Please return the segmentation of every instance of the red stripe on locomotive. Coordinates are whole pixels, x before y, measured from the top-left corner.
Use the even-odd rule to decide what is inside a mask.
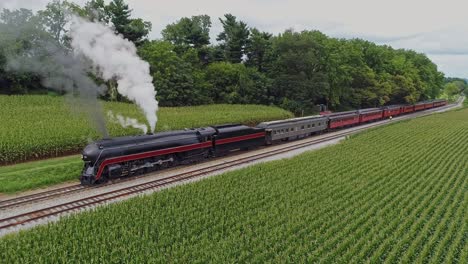
[[[96,180],[100,179],[105,167],[109,165],[124,162],[153,157],[161,155],[176,153],[199,149],[212,147],[212,141],[206,142],[189,145],[152,151],[142,153],[134,154],[107,159],[102,162],[99,167],[98,173],[96,175]],[[216,144],[224,144],[242,141],[252,139],[263,137],[265,136],[265,132],[258,133],[230,138],[218,140]]]

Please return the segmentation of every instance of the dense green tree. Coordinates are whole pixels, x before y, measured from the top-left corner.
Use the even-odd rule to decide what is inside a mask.
[[[250,32],[247,24],[242,21],[237,21],[236,17],[231,14],[225,14],[224,19],[221,18],[219,19],[223,27],[223,31],[218,35],[217,40],[220,41],[220,46],[224,52],[224,57],[226,61],[233,63],[237,63],[241,62],[245,54],[245,50],[247,46]]]
[[[347,83],[349,86],[345,96],[343,99],[345,103],[353,108],[376,107],[383,105],[391,99],[387,96],[391,93],[391,87],[383,81],[381,74],[383,73],[382,69],[374,69],[379,62],[374,61],[375,65],[365,60],[370,57],[365,54],[367,52],[366,48],[369,48],[368,42],[358,39],[354,39],[354,40],[342,42],[342,54],[344,59],[343,64],[347,70],[343,74],[349,77],[350,82]]]
[[[67,9],[70,4],[66,1],[55,0],[47,4],[46,9],[38,11],[38,14],[42,21],[42,24],[47,28],[48,32],[52,35],[55,40],[59,42],[63,42],[67,31],[65,27],[68,21],[66,15]]]
[[[41,45],[41,40],[45,38],[50,38],[50,35],[45,31],[40,18],[34,14],[31,10],[25,9],[13,10],[3,9],[0,13],[0,93],[8,94],[38,93],[47,91],[41,85],[38,77],[31,74],[19,72],[13,72],[9,70],[8,61],[17,55],[22,53],[26,50]]]
[[[69,48],[69,44],[70,38],[67,33],[68,31],[66,26],[69,21],[70,14],[74,14],[83,15],[83,9],[78,5],[72,2],[59,0],[53,0],[52,2],[48,3],[45,9],[38,11],[37,16],[40,20],[40,24],[60,45],[64,47]]]
[[[187,48],[191,47],[196,48],[200,48],[209,44],[210,44],[210,38],[209,34],[211,25],[211,18],[207,15],[200,15],[198,16],[193,16],[190,18],[185,17],[172,24],[166,26],[166,28],[162,32],[163,39],[172,43],[177,46],[183,46]]]
[[[113,24],[115,28],[116,31],[122,34],[126,32],[127,28],[131,21],[131,14],[132,10],[130,10],[128,4],[125,3],[124,0],[112,0],[105,8],[110,18],[110,20]]]
[[[280,104],[286,99],[293,102],[288,105],[294,105],[293,111],[297,113],[310,112],[318,101],[326,96],[328,85],[326,70],[323,59],[325,54],[324,44],[320,41],[327,37],[318,31],[305,31],[298,33],[289,30],[273,39],[273,64],[270,76],[273,80],[272,92],[268,95],[275,98],[275,103]]]
[[[251,31],[250,38],[248,42],[246,47],[247,59],[246,65],[257,67],[258,71],[263,72],[269,63],[268,56],[271,56],[272,40],[272,34],[265,32],[260,32],[258,29],[254,28]]]
[[[468,85],[465,80],[455,80],[451,83],[453,83],[458,87],[459,91],[464,91],[468,86]]]
[[[437,71],[437,66],[428,59],[424,54],[417,53],[414,51],[408,50],[404,52],[407,60],[410,61],[414,69],[417,74],[420,81],[421,93],[420,99],[423,100],[435,98],[440,94],[441,88],[443,84],[443,75]]]
[[[193,16],[190,18],[185,17],[172,24],[166,26],[166,27],[162,32],[163,39],[170,42],[175,45],[175,51],[181,54],[192,48],[196,49],[201,63],[205,64],[209,62],[211,57],[209,43],[210,45],[210,38],[209,34],[211,25],[211,18],[207,15],[201,15],[197,16]]]
[[[108,18],[118,33],[123,35],[127,39],[133,42],[138,45],[142,43],[151,30],[151,23],[143,20],[139,18],[135,19],[132,19],[131,16],[132,11],[126,3],[122,0],[113,0],[106,6],[104,8]],[[102,4],[98,3],[96,4],[99,6]]]
[[[109,16],[107,11],[106,13],[106,5],[104,1],[105,0],[91,0],[86,3],[83,9],[83,16],[86,16],[89,20],[93,21],[97,21],[105,23],[109,23]]]
[[[322,40],[325,50],[325,54],[322,60],[326,71],[327,85],[324,98],[317,102],[327,105],[327,107],[335,109],[339,106],[344,107],[349,107],[349,100],[347,99],[351,93],[351,84],[353,80],[352,72],[354,72],[356,67],[362,67],[362,60],[359,58],[360,54],[353,44],[346,41],[331,38],[329,39]]]
[[[175,47],[170,42],[162,41],[153,41],[142,45],[139,49],[139,55],[145,60],[150,63],[153,80],[157,92],[157,96],[162,106],[178,106],[202,104],[207,104],[212,103],[211,99],[207,96],[208,90],[208,85],[205,81],[204,74],[189,62],[198,61],[196,51],[192,48],[182,55],[179,55],[174,51]]]
[[[267,104],[269,100],[267,95],[270,83],[269,79],[264,75],[253,68],[249,68],[242,64],[235,64],[227,62],[217,62],[209,65],[206,70],[206,76],[207,80],[210,84],[210,97],[216,103],[259,104]]]
[[[453,100],[455,97],[455,95],[463,93],[467,96],[468,96],[468,82],[466,79],[456,78],[445,78],[444,81],[443,91],[443,95],[442,96],[448,99]]]
[[[461,93],[462,90],[461,90],[459,85],[456,84],[458,83],[452,82],[444,85],[444,93],[447,95],[448,99],[453,100],[454,96],[455,96]]]

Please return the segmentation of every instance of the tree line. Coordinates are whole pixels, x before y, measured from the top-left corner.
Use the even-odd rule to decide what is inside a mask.
[[[445,83],[443,87],[443,92],[441,96],[442,97],[452,101],[458,98],[459,95],[463,93],[466,96],[468,96],[468,82],[466,79],[456,78],[445,78]]]
[[[36,75],[8,72],[6,58],[13,53],[19,53],[33,43],[38,36],[46,35],[67,48],[69,38],[67,31],[67,13],[72,12],[88,19],[106,24],[135,44],[141,57],[149,63],[157,92],[157,96],[161,106],[175,106],[226,103],[278,105],[297,114],[314,112],[316,105],[321,104],[339,110],[355,108],[375,107],[387,104],[409,103],[438,97],[444,90],[445,79],[443,73],[439,72],[436,65],[424,54],[410,50],[398,49],[360,39],[341,39],[329,37],[317,30],[307,30],[299,32],[288,30],[276,35],[253,27],[229,13],[218,19],[223,29],[213,41],[210,37],[212,18],[206,15],[183,17],[164,28],[161,39],[150,40],[148,35],[151,30],[151,23],[132,16],[132,9],[122,0],[114,0],[107,4],[102,0],[92,0],[81,6],[72,2],[55,0],[47,5],[45,9],[34,13],[26,9],[12,10],[2,9],[0,16],[0,29],[26,24],[34,24],[34,29],[29,34],[7,39],[0,37],[0,94],[30,94],[50,92],[40,84]],[[102,99],[111,100],[123,100],[113,90],[115,85],[106,82],[108,89]]]

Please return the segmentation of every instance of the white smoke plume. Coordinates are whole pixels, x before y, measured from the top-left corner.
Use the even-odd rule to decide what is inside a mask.
[[[97,85],[88,73],[92,69],[88,60],[82,56],[73,54],[49,35],[48,36],[34,20],[31,19],[20,22],[9,23],[5,25],[0,25],[0,41],[7,43],[13,47],[13,43],[26,43],[21,48],[16,44],[18,51],[5,53],[6,63],[4,69],[9,72],[18,73],[29,73],[40,78],[41,84],[45,87],[68,95],[66,101],[70,106],[72,110],[78,110],[79,113],[86,113],[91,122],[102,136],[107,137],[108,136],[101,104],[97,97],[105,92],[104,87]]]
[[[111,112],[113,111],[108,111],[108,115],[110,119],[111,122],[118,123],[123,127],[125,128],[127,127],[131,127],[139,129],[145,134],[147,133],[148,129],[146,125],[138,122],[138,120],[132,118],[126,117],[123,116],[118,114],[115,115]]]
[[[75,52],[83,54],[93,63],[95,68],[100,72],[105,80],[117,79],[117,88],[118,92],[134,102],[141,108],[145,115],[150,126],[151,132],[154,132],[157,120],[156,112],[158,108],[158,103],[155,98],[156,92],[152,82],[149,64],[138,57],[135,45],[121,36],[116,34],[108,27],[99,23],[90,22],[79,17],[73,16],[70,33],[72,39],[71,44]]]

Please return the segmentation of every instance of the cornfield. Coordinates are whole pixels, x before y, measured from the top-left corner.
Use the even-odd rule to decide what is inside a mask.
[[[59,222],[0,239],[0,258],[7,263],[110,262],[158,262],[199,263],[256,262],[305,263],[309,262],[342,263],[368,262],[373,263],[468,263],[468,191],[468,109],[394,124],[358,135],[338,145],[301,155],[295,158],[257,165],[198,182],[177,187],[66,218]]]
[[[86,115],[68,106],[64,97],[38,96],[0,96],[0,107],[1,111],[0,118],[0,165],[50,157],[55,157],[71,153],[76,154],[90,141],[100,137],[89,121]],[[187,128],[232,122],[251,123],[267,120],[283,119],[291,117],[291,113],[278,108],[252,105],[211,105],[207,106],[168,108],[161,108],[158,114],[160,120],[156,131]],[[145,120],[139,110],[132,104],[110,102],[103,104],[104,112],[110,110],[115,113],[138,119],[142,124]],[[123,128],[119,125],[108,121],[107,127],[111,136],[121,136],[141,133],[141,131],[131,128]]]

